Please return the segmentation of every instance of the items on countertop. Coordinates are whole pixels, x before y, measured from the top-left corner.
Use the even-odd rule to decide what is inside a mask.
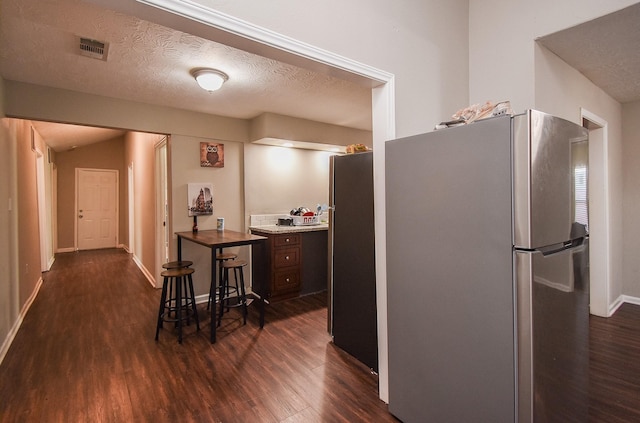
[[[316,212],[311,211],[309,208],[302,206],[295,209],[295,208],[290,211],[290,219],[292,220],[292,224],[296,226],[301,225],[315,225],[319,223],[319,216],[322,212],[320,204],[319,206],[318,204]]]

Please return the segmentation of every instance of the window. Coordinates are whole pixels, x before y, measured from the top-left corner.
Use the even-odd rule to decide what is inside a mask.
[[[583,165],[579,165],[574,168],[575,199],[575,206],[574,208],[575,212],[574,221],[584,225],[587,231],[589,230],[588,223],[588,189],[587,166]]]

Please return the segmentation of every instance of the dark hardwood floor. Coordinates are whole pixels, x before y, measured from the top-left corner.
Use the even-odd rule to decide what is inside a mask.
[[[201,331],[196,333],[194,323],[186,328],[183,344],[179,346],[173,327],[165,323],[158,342],[154,341],[156,318],[160,292],[152,288],[127,254],[119,249],[59,254],[52,270],[45,274],[43,285],[0,368],[0,422],[362,422],[395,422],[377,393],[377,377],[357,361],[333,345],[326,331],[326,295],[314,295],[269,306],[266,315],[267,323],[263,331],[258,328],[257,308],[252,307],[247,325],[241,326],[240,313],[225,314],[216,345],[208,343],[209,319],[204,305],[200,305]]]
[[[332,344],[326,329],[326,295],[315,295],[271,305],[267,309],[265,329],[259,330],[257,310],[252,307],[247,326],[241,326],[240,313],[225,315],[216,345],[208,342],[208,315],[203,305],[198,306],[203,328],[197,333],[193,324],[186,328],[183,344],[179,345],[171,325],[165,324],[158,342],[154,341],[155,322],[160,292],[151,287],[127,254],[119,249],[59,254],[52,270],[45,274],[43,285],[0,368],[0,422],[383,422],[397,422],[377,395],[377,378],[367,368]],[[589,422],[604,423],[640,422],[640,306],[625,304],[609,319],[590,317],[589,386]]]
[[[590,316],[589,327],[589,422],[616,423],[640,422],[640,305],[623,304],[611,318],[604,318]]]

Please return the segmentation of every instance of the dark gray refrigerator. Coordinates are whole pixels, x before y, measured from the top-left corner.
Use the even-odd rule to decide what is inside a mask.
[[[577,178],[576,151],[587,142],[587,131],[574,123],[532,110],[520,115],[496,117],[463,126],[386,142],[386,210],[389,364],[389,410],[403,422],[584,422],[588,420],[588,282],[587,223],[578,211]]]
[[[335,344],[374,370],[378,369],[376,294],[373,177],[373,152],[367,152],[340,156],[332,156],[330,164],[330,217],[329,222],[330,312],[330,330]]]

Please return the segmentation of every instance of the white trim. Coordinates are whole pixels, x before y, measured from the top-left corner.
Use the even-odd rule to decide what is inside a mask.
[[[639,305],[640,305],[640,297],[629,296],[627,295],[622,295],[620,298],[621,302],[630,304]],[[611,313],[612,315],[617,309],[617,308]]]
[[[607,317],[613,316],[622,305],[626,303],[640,306],[640,297],[637,297],[625,295],[620,295],[609,307],[608,311],[609,313]]]
[[[4,340],[2,345],[0,348],[0,365],[5,357],[27,313],[38,294],[41,287],[43,283],[42,277],[40,277],[36,284],[36,286],[32,293],[25,303],[17,319],[14,323],[11,329]]]
[[[381,84],[388,82],[394,76],[389,73],[297,40],[213,9],[189,0],[135,0],[139,3],[154,7],[168,12],[255,42],[275,48],[320,63],[374,80]]]
[[[155,279],[151,272],[148,271],[148,270],[143,264],[138,257],[134,254],[133,253],[132,258],[134,262],[141,271],[147,280],[152,286],[152,287],[156,288],[156,284]]]
[[[598,257],[604,260],[604,279],[603,283],[604,295],[604,305],[598,306],[599,301],[590,301],[591,305],[590,312],[598,316],[607,317],[611,316],[611,310],[618,307],[611,303],[610,293],[611,287],[611,259],[610,236],[611,232],[610,221],[610,204],[609,181],[608,136],[608,122],[599,116],[581,107],[581,121],[585,119],[599,126],[602,131],[602,172],[603,182],[602,180],[603,193],[603,222],[590,221],[590,230],[593,234],[593,228],[600,224],[603,231],[603,240],[604,244],[603,249],[605,253],[604,257]],[[590,248],[590,266],[593,270],[593,249],[594,248]],[[597,291],[594,287],[594,280],[591,278],[591,295]],[[592,197],[594,187],[589,186],[589,196]],[[593,155],[589,154],[590,168],[592,165],[592,159]],[[588,219],[592,219],[591,211]]]
[[[605,317],[610,317],[624,304],[625,300],[623,295],[621,295],[614,301],[609,305],[607,312],[608,312],[607,316],[602,316]]]
[[[168,182],[167,184],[168,172],[167,162],[168,156],[168,139],[165,135],[161,140],[154,145],[154,154],[155,172],[154,176],[155,202],[155,229],[156,233],[155,242],[155,264],[156,269],[155,280],[158,285],[155,287],[161,287],[161,265],[168,261],[168,253],[166,249],[171,240],[171,236],[168,232],[168,223],[170,219],[170,207],[168,207]]]
[[[52,253],[50,251],[48,243],[49,237],[49,229],[47,226],[47,216],[46,190],[45,173],[45,157],[38,147],[36,146],[34,151],[36,155],[36,180],[37,202],[39,236],[40,252],[40,271],[45,272],[49,270],[48,264],[51,260]],[[32,133],[32,138],[35,131],[33,127],[31,127]]]
[[[385,402],[389,402],[388,348],[387,301],[386,230],[385,181],[385,142],[395,138],[395,78],[391,77],[386,84],[372,90],[372,109],[373,131],[374,161],[374,220],[375,242],[377,327],[378,331],[378,378],[379,398]]]
[[[127,251],[131,254],[135,254],[135,199],[134,195],[135,191],[135,183],[134,164],[132,161],[127,168],[127,198],[128,234],[128,247]]]
[[[65,248],[58,248],[56,252],[58,253],[62,253],[75,252],[76,250],[76,248],[74,247],[67,247]]]

